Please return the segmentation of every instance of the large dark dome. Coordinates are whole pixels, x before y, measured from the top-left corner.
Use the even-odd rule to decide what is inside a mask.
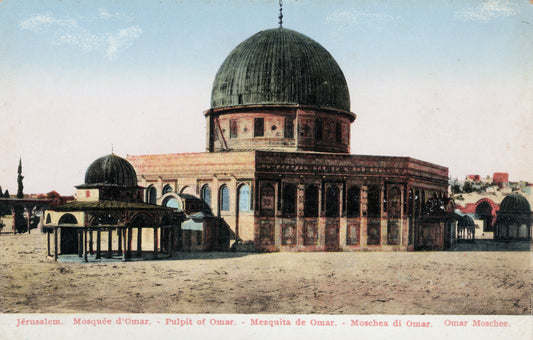
[[[527,213],[531,212],[530,205],[525,197],[517,193],[512,193],[504,198],[500,205],[499,213]]]
[[[328,51],[315,41],[297,32],[282,28],[276,28],[257,33],[240,44],[230,53],[220,68],[214,81],[211,100],[211,108],[219,108],[237,106],[269,104],[291,104],[308,105],[331,108],[350,112],[350,100],[346,80],[340,68]]]
[[[125,159],[115,155],[116,154],[110,154],[99,158],[92,163],[86,171],[85,180],[85,185],[109,185],[132,186],[137,186],[137,175],[132,165]]]

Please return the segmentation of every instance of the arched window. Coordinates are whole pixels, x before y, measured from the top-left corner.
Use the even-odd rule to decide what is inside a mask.
[[[224,185],[220,188],[219,195],[219,209],[222,211],[229,211],[230,209],[230,199],[229,188],[225,185]]]
[[[411,189],[409,190],[408,203],[408,213],[409,217],[413,217],[414,215],[414,203],[415,199],[413,190]]]
[[[415,193],[415,198],[414,202],[415,204],[414,212],[415,216],[419,216],[421,212],[421,198],[420,193],[417,189]]]
[[[284,186],[282,196],[283,194],[282,200],[283,198],[282,205],[282,214],[285,215],[294,215],[296,212],[296,188],[293,184],[289,184]]]
[[[342,143],[342,124],[340,122],[336,122],[335,129],[335,139],[338,144]]]
[[[380,191],[380,187],[375,185],[373,185],[368,187],[368,209],[368,217],[377,218],[381,217],[381,208]]]
[[[254,137],[263,137],[264,135],[264,118],[255,118],[254,121]]]
[[[164,186],[162,193],[163,195],[167,193],[172,192],[173,190],[171,186],[167,184],[167,185]]]
[[[318,188],[314,185],[311,185],[306,188],[305,194],[304,211],[304,216],[307,217],[316,217],[318,216],[319,200],[319,192]]]
[[[262,184],[260,191],[260,216],[274,216],[274,211],[275,211],[274,207],[275,197],[274,198],[275,192],[274,187],[270,184]]]
[[[408,195],[408,208],[407,208],[409,219],[408,243],[407,244],[412,245],[414,241],[414,227],[415,205],[415,199],[416,201],[415,194],[413,190],[414,189],[410,189]]]
[[[326,207],[325,216],[328,217],[339,217],[339,189],[335,186],[331,185],[333,186],[329,186],[326,192]]]
[[[421,192],[421,213],[424,214],[426,210],[426,193],[423,189]]]
[[[390,188],[388,195],[388,207],[389,205],[388,214],[387,232],[388,242],[389,245],[399,245],[401,236],[400,220],[402,211],[401,198],[401,191],[397,188]]]
[[[207,184],[203,186],[201,192],[201,197],[204,202],[209,206],[211,205],[211,190],[209,186]]]
[[[46,220],[46,224],[50,224],[51,222],[51,218],[50,214],[47,214]]]
[[[177,198],[173,197],[169,198],[165,201],[164,206],[176,209],[180,209],[181,207],[181,206]]]
[[[251,201],[250,188],[248,185],[244,184],[239,187],[238,195],[239,203],[239,211],[242,212],[246,212],[251,210]]]
[[[133,217],[130,223],[130,226],[139,228],[140,227],[150,227],[154,225],[154,220],[153,222],[152,218],[145,214],[137,214],[137,215]]]
[[[108,225],[117,224],[117,218],[111,214],[102,213],[100,214],[96,214],[91,220],[90,225]]]
[[[155,187],[151,185],[147,189],[147,193],[146,202],[150,204],[154,204],[155,205],[157,201],[157,191]]]
[[[197,194],[194,188],[190,186],[186,186],[182,188],[181,191],[182,194],[188,194],[194,196],[198,195]]]
[[[351,218],[360,216],[360,189],[358,186],[354,186],[350,188],[349,189],[347,193],[348,194],[347,201],[347,217]]]
[[[401,191],[397,188],[393,188],[389,190],[389,198],[388,202],[389,208],[389,217],[392,218],[401,218]]]
[[[58,224],[78,224],[78,222],[76,218],[71,214],[64,214],[60,219]]]

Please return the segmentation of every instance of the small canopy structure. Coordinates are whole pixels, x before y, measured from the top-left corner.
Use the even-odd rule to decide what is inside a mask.
[[[457,227],[457,242],[474,242],[475,236],[475,230],[476,226],[474,220],[468,215],[458,216]]]
[[[97,259],[105,258],[122,257],[125,261],[135,256],[139,257],[143,256],[143,230],[152,229],[153,236],[152,258],[159,258],[158,252],[172,257],[172,250],[179,250],[180,224],[184,217],[182,213],[178,213],[170,208],[135,202],[105,201],[91,201],[89,202],[75,202],[66,204],[47,211],[45,226],[53,231],[54,239],[53,252],[49,232],[47,242],[48,255],[57,260],[59,254],[77,254],[87,262],[89,255],[95,254]],[[105,251],[102,250],[102,232],[107,232],[107,244]],[[135,253],[133,250],[132,239],[136,234],[136,242]],[[113,231],[117,234],[118,242],[113,242]],[[96,233],[96,239],[92,236]]]
[[[531,234],[532,216],[530,205],[525,197],[517,193],[512,193],[504,198],[500,206],[495,225],[494,239],[504,241],[530,241],[532,238]]]

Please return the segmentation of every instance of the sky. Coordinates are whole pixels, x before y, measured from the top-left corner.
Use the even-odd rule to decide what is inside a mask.
[[[278,0],[184,0],[180,1],[124,0],[103,1],[3,0],[0,4],[0,187],[16,194],[18,161],[22,159],[25,193],[41,193],[55,190],[64,195],[74,194],[75,186],[83,183],[86,169],[97,158],[113,152],[118,156],[205,151],[205,110],[209,109],[212,83],[218,69],[233,48],[256,32],[278,26]],[[533,180],[533,9],[530,1],[396,0],[285,0],[283,4],[283,26],[307,35],[325,47],[338,62],[347,80],[351,99],[351,110],[358,116],[351,130],[351,154],[408,156],[448,167],[450,176],[461,179],[468,174],[491,175],[495,172],[508,172],[511,180]]]

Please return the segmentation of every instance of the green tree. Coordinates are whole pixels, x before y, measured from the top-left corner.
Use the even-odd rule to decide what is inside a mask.
[[[15,228],[17,233],[23,233],[27,231],[27,222],[24,216],[24,208],[20,206],[15,206],[14,211],[15,212],[14,217]],[[23,191],[23,182],[22,170],[21,159],[19,159],[18,172],[18,176],[17,180],[18,184],[17,198],[24,198]]]
[[[22,176],[22,170],[21,159],[19,159],[18,172],[18,176],[17,180],[18,184],[17,198],[24,198],[23,191],[23,180],[24,176]]]

